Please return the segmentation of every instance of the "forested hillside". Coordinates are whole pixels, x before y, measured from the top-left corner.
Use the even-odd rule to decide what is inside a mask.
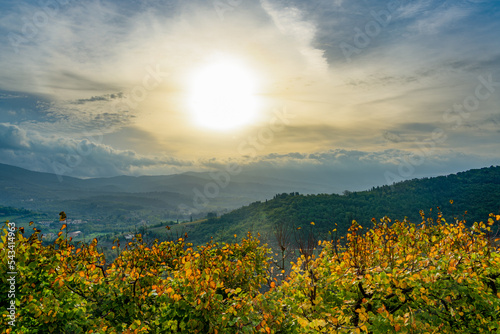
[[[204,242],[214,237],[222,241],[230,240],[234,234],[239,235],[248,231],[259,232],[264,235],[272,234],[273,226],[287,224],[294,228],[311,228],[310,222],[314,222],[314,231],[320,237],[325,237],[328,232],[336,228],[341,235],[345,234],[352,220],[358,221],[362,226],[372,227],[371,218],[379,219],[385,216],[401,220],[406,217],[411,221],[420,222],[420,210],[437,216],[438,207],[443,213],[443,217],[448,221],[464,218],[468,224],[487,219],[490,213],[500,214],[500,167],[496,166],[463,172],[452,175],[406,181],[389,186],[377,187],[367,191],[357,192],[346,192],[342,195],[335,194],[303,195],[296,193],[280,194],[264,202],[256,202],[216,218],[211,218],[200,224],[187,226],[186,230],[193,242]]]
[[[0,216],[18,216],[27,215],[31,214],[31,211],[24,209],[20,209],[11,207],[7,207],[3,206],[0,205]]]

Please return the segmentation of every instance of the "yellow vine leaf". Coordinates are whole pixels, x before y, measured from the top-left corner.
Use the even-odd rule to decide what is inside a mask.
[[[307,326],[309,322],[305,319],[301,317],[298,317],[297,322],[298,320],[298,322],[302,327],[306,327]]]

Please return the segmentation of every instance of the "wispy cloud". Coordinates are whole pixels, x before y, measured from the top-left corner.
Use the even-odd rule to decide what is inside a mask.
[[[405,4],[399,8],[398,12],[398,16],[402,19],[412,19],[420,17],[432,8],[433,0],[421,0],[419,1],[414,1]]]
[[[328,69],[328,64],[323,55],[325,51],[312,46],[316,37],[317,29],[313,22],[306,21],[303,14],[297,7],[278,5],[267,0],[260,0],[264,9],[271,17],[282,34],[291,38],[297,42],[298,50],[304,58],[306,71],[311,71],[314,73],[325,73]]]
[[[408,27],[410,31],[426,35],[433,35],[437,34],[444,29],[451,29],[456,28],[459,21],[467,17],[471,11],[467,9],[456,6],[448,8],[438,8],[430,11],[420,12],[417,21]],[[416,13],[412,14],[415,16]]]

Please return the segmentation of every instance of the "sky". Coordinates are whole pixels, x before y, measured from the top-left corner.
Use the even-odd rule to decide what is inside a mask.
[[[236,165],[244,173],[326,184],[341,184],[345,189],[360,190],[413,178],[440,175],[500,164],[500,2],[483,0],[309,1],[290,0],[118,1],[43,0],[39,1],[1,0],[0,5],[0,162],[33,170],[85,178],[124,175],[161,175],[196,171],[228,170]]]

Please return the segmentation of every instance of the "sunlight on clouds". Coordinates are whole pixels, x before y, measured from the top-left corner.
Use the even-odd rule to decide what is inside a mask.
[[[112,141],[112,148],[154,156],[163,154],[184,159],[229,157],[243,159],[236,148],[243,142],[254,142],[267,129],[276,109],[287,108],[293,117],[280,132],[272,132],[269,142],[260,140],[250,147],[257,155],[285,154],[292,151],[307,152],[340,148],[367,150],[388,149],[409,149],[418,140],[430,135],[426,128],[403,132],[399,127],[402,121],[446,128],[442,115],[445,111],[474,93],[479,75],[487,75],[499,66],[498,45],[493,43],[498,22],[491,20],[483,24],[471,24],[473,19],[480,21],[478,2],[467,0],[456,4],[433,1],[404,2],[388,23],[363,46],[351,63],[347,62],[339,47],[340,42],[354,43],[368,23],[378,24],[373,14],[388,8],[385,3],[333,0],[329,2],[266,0],[253,2],[245,1],[233,6],[220,17],[211,1],[173,2],[167,11],[152,6],[153,1],[142,3],[107,1],[70,2],[48,21],[29,42],[19,46],[20,52],[16,54],[8,47],[0,50],[2,69],[1,89],[45,97],[44,104],[38,104],[35,111],[42,121],[26,121],[20,118],[17,123],[26,133],[37,132],[46,137],[54,133],[70,138],[78,138],[88,132]],[[472,125],[481,127],[481,135],[493,138],[498,124],[487,120],[489,115],[497,116],[498,89],[467,121],[460,130],[463,140],[462,150],[491,152],[487,145],[472,144]],[[8,15],[0,12],[0,29],[21,34],[25,18],[31,19],[40,8],[32,3]],[[224,54],[226,58],[215,61],[210,57],[215,54]],[[494,72],[492,81],[499,82],[500,74]],[[458,142],[450,139],[446,144],[452,147]]]
[[[324,51],[316,48],[312,46],[316,33],[317,28],[314,24],[303,19],[301,11],[299,9],[292,7],[279,8],[270,1],[266,0],[261,1],[263,9],[272,17],[273,21],[282,34],[291,38],[297,43],[299,51],[302,55],[306,65],[305,69],[310,73],[325,75],[328,70],[328,64],[324,55]]]
[[[243,63],[227,56],[220,56],[201,67],[193,70],[190,76],[188,104],[194,122],[199,126],[217,130],[228,130],[251,124],[256,118],[259,106],[259,100],[257,96],[258,82],[255,73]]]

